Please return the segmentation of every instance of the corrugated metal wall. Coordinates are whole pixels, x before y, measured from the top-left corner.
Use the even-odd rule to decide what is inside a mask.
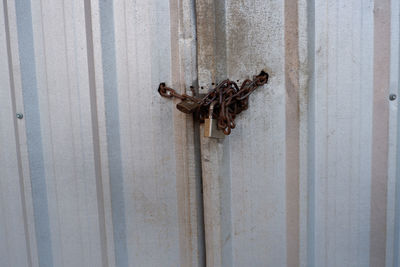
[[[200,162],[194,159],[195,152],[192,120],[175,110],[170,101],[161,98],[155,89],[162,80],[177,87],[195,78],[195,54],[187,53],[195,50],[193,5],[185,1],[89,1],[5,0],[0,3],[1,86],[0,139],[0,266],[200,266],[203,261],[200,190]],[[23,120],[16,119],[15,113],[23,113]],[[184,19],[187,24],[185,28],[178,22]],[[187,55],[185,60],[179,58],[184,51]]]
[[[270,73],[270,80],[267,86],[256,91],[250,98],[250,108],[238,117],[236,127],[229,138],[219,141],[202,138],[202,147],[207,265],[215,266],[399,266],[398,180],[397,153],[398,124],[397,101],[389,102],[389,93],[399,93],[399,1],[380,0],[328,1],[324,0],[270,1],[197,1],[199,72],[199,83],[206,88],[213,82],[229,77],[235,80],[247,78],[263,69]],[[207,26],[208,22],[215,24],[215,28]]]
[[[152,0],[146,1],[114,0],[58,1],[48,0],[1,0],[0,5],[0,190],[0,266],[366,266],[399,266],[400,210],[399,126],[398,101],[389,101],[389,93],[399,94],[400,2],[396,0],[284,0],[221,1],[205,0]],[[193,85],[207,88],[226,77],[242,80],[258,73],[262,68],[270,74],[269,83],[250,96],[250,109],[237,117],[237,126],[230,136],[221,141],[201,137],[202,132],[192,118],[177,111],[172,100],[160,98],[156,89],[161,80],[182,91]],[[16,119],[16,113],[24,114],[23,119]]]

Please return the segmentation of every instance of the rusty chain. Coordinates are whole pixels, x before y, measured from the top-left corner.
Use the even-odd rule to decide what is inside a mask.
[[[180,94],[175,90],[169,87],[168,88],[164,82],[159,85],[158,91],[161,96],[170,98],[175,97],[180,99],[183,101],[192,101],[193,110],[182,112],[189,113],[195,113],[196,117],[203,123],[204,118],[208,117],[209,108],[211,103],[216,102],[211,116],[217,120],[218,129],[222,130],[225,135],[229,135],[236,125],[234,121],[236,115],[247,109],[249,104],[248,100],[250,95],[254,90],[268,82],[268,75],[266,72],[262,71],[259,75],[253,76],[253,80],[247,79],[243,81],[240,87],[233,81],[227,79],[218,84],[215,88],[209,91],[204,97],[200,98],[184,94]]]

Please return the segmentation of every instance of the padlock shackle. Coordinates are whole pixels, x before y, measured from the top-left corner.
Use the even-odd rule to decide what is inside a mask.
[[[212,102],[209,107],[209,115],[208,113],[209,119],[212,119],[213,112],[215,104],[219,102],[216,100]]]

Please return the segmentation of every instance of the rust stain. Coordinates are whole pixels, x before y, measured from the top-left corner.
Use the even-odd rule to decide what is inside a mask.
[[[299,143],[300,125],[299,82],[299,68],[300,68],[298,47],[299,43],[298,24],[298,1],[285,0],[284,8],[285,22],[285,74],[286,96],[286,203],[287,249],[287,266],[299,266],[299,247],[300,243],[299,239],[299,178],[300,174],[299,165]]]
[[[389,117],[388,100],[390,69],[390,0],[382,0],[380,1],[375,1],[374,16],[374,72],[373,115],[372,138],[371,191],[370,240],[370,266],[374,267],[385,266],[386,244],[386,206],[388,171],[387,167],[388,161],[388,133]]]

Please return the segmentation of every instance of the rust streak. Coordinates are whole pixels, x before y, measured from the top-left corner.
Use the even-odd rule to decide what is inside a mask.
[[[287,266],[299,266],[299,55],[298,46],[299,42],[298,27],[298,1],[285,0],[284,8],[285,22],[285,74],[286,96],[286,215],[286,221],[287,233],[286,237],[287,247]]]
[[[371,181],[371,201],[370,234],[370,266],[385,266],[386,242],[386,198],[387,194],[388,164],[388,116],[389,116],[388,103],[390,60],[390,0],[375,1],[374,14],[374,53],[373,114],[372,139],[373,137],[372,150]]]

